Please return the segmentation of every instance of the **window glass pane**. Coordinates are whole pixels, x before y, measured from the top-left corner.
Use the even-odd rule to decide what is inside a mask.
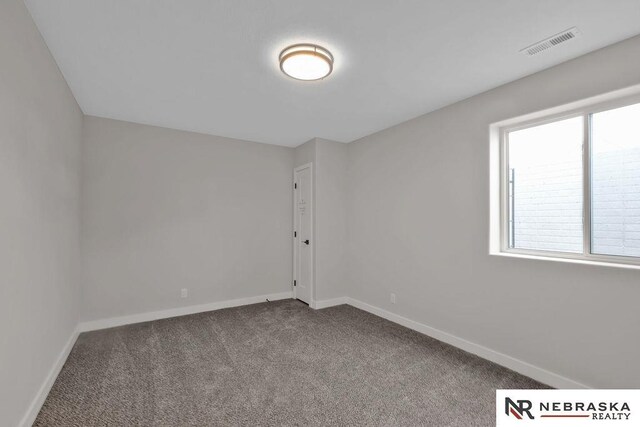
[[[597,254],[631,256],[640,256],[640,104],[594,114],[591,117],[592,142],[591,146],[592,192],[592,253]]]
[[[583,253],[582,193],[583,183],[582,165],[583,117],[577,117],[511,132],[508,136],[509,202],[509,246],[513,248],[536,250]]]

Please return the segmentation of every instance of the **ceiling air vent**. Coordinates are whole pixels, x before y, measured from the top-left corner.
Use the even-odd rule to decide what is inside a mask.
[[[519,51],[529,56],[532,56],[540,53],[558,45],[566,42],[575,38],[579,36],[580,32],[575,26],[569,29],[536,43]]]

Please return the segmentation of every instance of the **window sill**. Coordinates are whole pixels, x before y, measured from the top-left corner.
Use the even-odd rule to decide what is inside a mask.
[[[580,264],[593,266],[606,267],[619,268],[635,270],[640,270],[640,264],[623,263],[573,258],[556,257],[550,256],[526,254],[511,252],[491,252],[490,255],[495,256],[534,260],[559,262],[564,263]]]

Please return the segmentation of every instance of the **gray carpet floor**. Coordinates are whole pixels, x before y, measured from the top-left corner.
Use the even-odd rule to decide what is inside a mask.
[[[325,425],[492,426],[495,419],[495,390],[499,388],[547,388],[541,384],[490,362],[350,306],[343,305],[316,311],[297,301],[284,300],[143,323],[81,334],[53,387],[34,425],[39,426],[243,426]]]

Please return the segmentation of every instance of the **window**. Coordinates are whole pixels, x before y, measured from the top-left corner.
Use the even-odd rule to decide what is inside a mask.
[[[583,178],[582,160],[583,122],[581,116],[509,132],[507,141],[509,190],[509,248],[581,253],[583,249],[583,224],[582,220]]]
[[[517,123],[500,128],[500,154],[501,217],[500,236],[502,252],[640,264],[640,103],[627,102],[622,104],[602,104],[532,121]]]
[[[591,219],[592,226],[591,241],[591,251],[595,254],[640,257],[640,103],[625,107],[593,114],[591,116]]]

